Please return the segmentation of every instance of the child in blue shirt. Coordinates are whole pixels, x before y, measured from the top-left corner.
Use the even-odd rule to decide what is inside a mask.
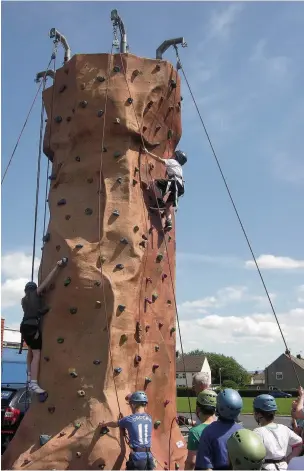
[[[131,451],[127,464],[127,470],[153,470],[155,467],[153,457],[151,453],[152,417],[144,411],[148,403],[148,399],[146,393],[142,391],[136,391],[129,397],[129,403],[132,411],[131,415],[122,418],[117,422],[102,423],[102,426],[117,427],[127,430],[129,439],[129,444]]]
[[[218,416],[218,420],[212,423],[204,429],[200,438],[195,469],[198,470],[224,470],[231,469],[230,466],[227,448],[227,441],[233,433],[244,427],[236,422],[236,420],[241,411],[243,405],[243,401],[238,392],[232,389],[225,389],[218,394],[216,408]]]

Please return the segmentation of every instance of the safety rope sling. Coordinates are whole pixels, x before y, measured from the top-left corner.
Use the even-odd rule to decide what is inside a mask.
[[[289,357],[299,386],[302,386],[290,353],[275,310],[255,255],[252,247],[233,198],[213,145],[200,112],[196,101],[182,64],[179,54],[177,45],[174,46],[179,67],[183,75],[209,144],[225,187],[250,251],[279,330],[286,349],[285,354]],[[100,161],[98,203],[99,237],[99,251],[101,259],[101,210],[102,176],[102,166],[104,147],[105,130],[110,71],[113,54],[114,41],[113,40],[109,60],[109,68],[107,76],[107,84],[105,102],[105,111],[103,116],[102,141]],[[43,125],[44,105],[42,104],[40,124],[40,131],[39,148],[37,168],[37,178],[34,229],[32,267],[31,279],[33,280],[35,255],[37,223],[39,186],[42,149],[42,139]],[[165,231],[161,223],[165,248],[168,260],[168,265],[174,300],[175,309],[182,355],[182,359],[185,373],[186,373],[183,344],[182,339],[175,291],[166,238]],[[3,176],[2,181],[3,182],[13,158],[41,87],[43,84],[43,92],[45,88],[46,73],[45,73],[25,121]],[[106,302],[105,287],[103,282],[102,263],[100,263],[100,273],[106,317],[111,366],[113,371],[113,361],[110,342],[109,331],[109,322]],[[150,174],[152,169],[148,166],[147,155],[146,157],[146,164],[147,174],[153,190],[156,201],[159,216],[161,221],[160,207],[155,193],[154,182]],[[142,143],[142,148],[139,154],[139,160],[142,156],[142,152],[145,147],[144,138],[141,131],[141,127],[137,117],[134,105],[132,99],[132,105],[141,139]],[[53,59],[54,61],[54,72],[56,72],[56,67],[55,62],[58,42],[54,41],[54,49],[50,60],[46,70],[47,71]],[[122,53],[120,52],[121,63],[130,98],[132,98],[126,72],[123,61]],[[119,414],[121,417],[121,411],[117,389],[115,381],[115,376],[113,373],[113,379]],[[171,456],[170,447],[172,427],[177,417],[173,417],[171,424],[169,443],[169,470]],[[186,379],[190,415],[192,421],[192,415],[188,384]],[[46,198],[45,198],[44,221],[43,227],[45,231],[46,213]],[[117,32],[115,26],[113,28],[114,40],[117,39]],[[146,228],[148,228],[147,218],[145,212],[144,213]],[[47,197],[48,183],[48,178],[47,178],[45,194]],[[49,161],[48,159],[47,172],[47,177],[49,173]],[[52,103],[51,114],[53,111],[53,101],[54,97],[52,97]],[[141,194],[143,204],[145,204],[143,195]],[[49,137],[51,140],[51,128]]]

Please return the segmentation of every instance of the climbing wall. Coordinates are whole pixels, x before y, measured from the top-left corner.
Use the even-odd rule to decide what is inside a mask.
[[[130,451],[118,429],[103,430],[99,422],[117,420],[120,410],[124,416],[131,412],[125,398],[134,390],[146,390],[149,398],[148,410],[154,422],[152,451],[160,469],[183,467],[186,449],[176,421],[175,346],[176,342],[174,289],[175,283],[175,232],[163,233],[161,215],[148,209],[152,202],[148,187],[152,179],[165,177],[164,166],[142,152],[142,136],[148,149],[162,157],[171,156],[181,136],[181,110],[180,83],[175,70],[169,62],[141,58],[128,54],[121,55],[93,54],[75,56],[57,72],[54,85],[43,93],[48,118],[44,141],[44,151],[52,163],[49,194],[50,222],[45,235],[40,280],[44,279],[60,258],[68,257],[68,266],[60,269],[45,297],[50,309],[44,320],[40,383],[49,393],[34,400],[3,460],[4,469],[122,469]]]

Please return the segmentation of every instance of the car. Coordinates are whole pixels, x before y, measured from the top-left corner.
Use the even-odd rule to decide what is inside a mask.
[[[287,393],[286,392],[276,389],[273,390],[268,393],[270,394],[275,398],[291,398],[293,394]]]
[[[1,448],[3,453],[15,434],[30,404],[31,400],[30,392],[29,392],[25,384],[16,383],[12,384],[1,384]]]

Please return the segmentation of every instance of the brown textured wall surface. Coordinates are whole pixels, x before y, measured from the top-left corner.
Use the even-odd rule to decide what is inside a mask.
[[[75,56],[56,73],[52,114],[52,86],[43,93],[48,117],[44,142],[44,152],[52,161],[52,176],[49,195],[50,220],[48,230],[51,239],[44,246],[40,276],[43,280],[61,256],[70,258],[67,267],[61,269],[46,297],[50,310],[44,319],[40,383],[48,392],[48,399],[42,403],[35,399],[3,459],[4,469],[123,469],[130,450],[117,429],[111,429],[108,435],[101,436],[99,422],[118,419],[118,401],[123,415],[131,413],[124,397],[135,390],[146,389],[149,399],[148,411],[155,421],[161,421],[159,427],[153,430],[152,451],[158,462],[157,469],[183,467],[186,448],[176,422],[175,341],[175,313],[173,289],[175,285],[175,229],[164,236],[159,215],[148,210],[150,202],[145,183],[164,176],[164,167],[140,152],[141,142],[137,119],[150,149],[160,156],[169,157],[181,137],[180,87],[175,68],[168,62],[141,58],[128,54],[120,55],[94,54]],[[105,121],[104,153],[102,157],[101,192],[98,193],[103,127]],[[39,438],[43,433],[53,437],[43,446],[39,446]],[[97,111],[104,110],[108,83],[107,111],[100,118]],[[146,296],[150,301],[154,292],[158,297],[151,305],[145,302]],[[74,368],[78,376],[73,379],[68,370]],[[113,375],[113,368],[122,368],[121,374]],[[135,354],[142,358],[138,365],[134,363]],[[172,79],[177,81],[177,87],[173,89],[170,83]],[[63,285],[68,276],[72,280],[68,286]],[[112,216],[113,210],[119,210],[120,216]],[[77,396],[80,389],[86,393],[84,397]],[[120,313],[118,305],[125,305],[125,310]],[[168,130],[173,130],[173,137],[168,139]],[[116,264],[124,264],[124,269],[116,269]],[[65,205],[57,205],[61,199],[66,199]],[[120,238],[127,238],[128,244],[121,243]],[[152,381],[145,385],[145,377],[150,377]],[[98,80],[98,75],[107,78],[102,82]],[[163,260],[157,261],[158,254],[163,254]],[[126,71],[127,83],[124,75],[121,60]],[[71,315],[70,308],[76,308],[77,312]],[[149,162],[155,165],[149,173]],[[58,116],[62,117],[62,122],[55,122]],[[131,95],[133,104],[126,102]],[[81,101],[88,101],[82,108]],[[112,71],[116,65],[120,71]]]

